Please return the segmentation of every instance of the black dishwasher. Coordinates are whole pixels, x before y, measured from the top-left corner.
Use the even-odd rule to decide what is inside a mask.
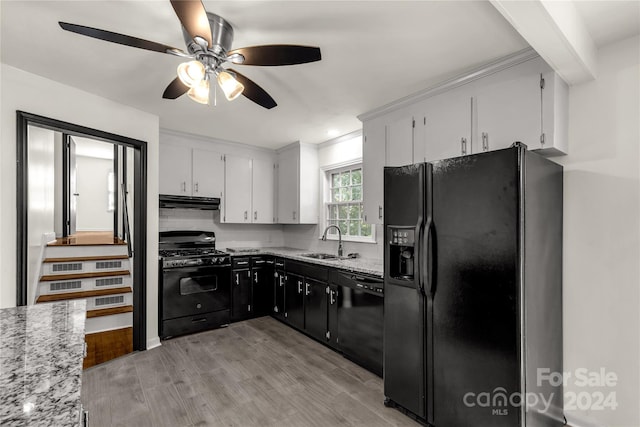
[[[362,274],[331,270],[331,282],[338,287],[338,345],[343,354],[350,359],[382,377],[383,357],[383,301],[384,291],[382,278]]]

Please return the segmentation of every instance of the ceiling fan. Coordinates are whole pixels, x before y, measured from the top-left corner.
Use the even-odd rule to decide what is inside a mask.
[[[186,93],[194,101],[205,104],[209,103],[209,83],[215,77],[226,98],[231,101],[241,95],[269,110],[278,104],[267,92],[254,82],[234,69],[222,67],[226,63],[245,65],[270,66],[292,65],[318,61],[322,58],[319,47],[292,45],[265,45],[241,48],[230,50],[233,41],[234,31],[230,23],[218,15],[206,11],[201,0],[170,0],[174,10],[181,23],[187,52],[167,45],[100,29],[63,22],[58,23],[64,30],[110,42],[182,57],[190,60],[179,65],[177,71],[178,76],[168,85],[163,94],[163,98],[175,99]]]

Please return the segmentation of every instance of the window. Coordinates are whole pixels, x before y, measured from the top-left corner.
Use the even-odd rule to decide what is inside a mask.
[[[349,166],[327,170],[325,184],[325,210],[326,226],[334,225],[340,228],[343,240],[367,242],[375,242],[374,228],[363,221],[362,190],[362,167],[360,163]],[[338,234],[337,229],[333,228],[327,232],[328,238],[337,238]]]

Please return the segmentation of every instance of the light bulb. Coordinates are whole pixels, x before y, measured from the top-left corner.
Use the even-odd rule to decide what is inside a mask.
[[[209,104],[209,80],[201,80],[198,84],[192,87],[187,93],[190,98],[195,101],[202,104]]]
[[[241,95],[245,87],[239,82],[229,73],[225,71],[222,71],[218,73],[217,79],[220,86],[224,93],[226,98],[231,101]]]
[[[182,63],[178,66],[177,71],[178,76],[183,83],[189,87],[193,87],[197,85],[204,79],[205,73],[205,68],[203,64],[196,60],[191,61]]]

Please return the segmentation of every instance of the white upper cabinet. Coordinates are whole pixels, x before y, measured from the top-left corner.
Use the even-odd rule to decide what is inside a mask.
[[[375,119],[363,123],[363,173],[362,177],[363,181],[363,217],[365,222],[373,224],[377,223],[381,223],[383,215],[383,184],[384,176],[383,171],[386,161],[386,127],[384,122],[379,119]]]
[[[278,187],[277,222],[283,224],[316,224],[318,220],[318,203],[319,171],[316,146],[297,143],[278,152]]]
[[[160,144],[160,165],[159,190],[160,194],[205,197],[221,197],[224,189],[224,170],[223,155],[218,152],[166,144]]]
[[[192,149],[192,161],[193,167],[192,180],[193,196],[204,197],[213,197],[222,198],[224,190],[224,165],[223,154],[213,151],[197,149]],[[161,174],[165,173],[162,170]]]
[[[225,155],[225,176],[224,180],[225,186],[222,221],[228,223],[251,223],[251,193],[252,185],[251,160],[247,158],[237,156]]]
[[[191,196],[192,191],[192,156],[191,149],[172,145],[160,144],[159,163],[160,172],[159,181],[159,194]]]
[[[252,223],[270,224],[275,222],[275,212],[274,208],[275,192],[275,170],[273,160],[257,159],[252,159]]]
[[[541,94],[540,74],[545,63],[541,59],[530,61],[483,79],[475,92],[474,105],[474,153],[511,147],[514,142],[519,141],[525,144],[531,149],[539,142],[541,133]]]
[[[410,114],[397,119],[393,120],[386,124],[386,142],[385,146],[386,156],[385,166],[402,166],[414,163],[413,156],[413,118]]]
[[[424,146],[424,160],[432,161],[464,155],[472,153],[471,138],[471,113],[472,99],[470,95],[459,90],[441,94],[429,99],[422,105],[424,113],[423,120],[418,120],[418,124],[423,126],[419,133],[424,140],[416,143]]]
[[[513,55],[506,59],[417,94],[360,116],[363,123],[363,201],[365,220],[370,223],[383,223],[383,166],[395,166],[426,161],[433,161],[508,147],[516,141],[526,144],[530,150],[535,150],[545,155],[558,155],[567,153],[567,131],[568,87],[534,51],[530,50]]]

